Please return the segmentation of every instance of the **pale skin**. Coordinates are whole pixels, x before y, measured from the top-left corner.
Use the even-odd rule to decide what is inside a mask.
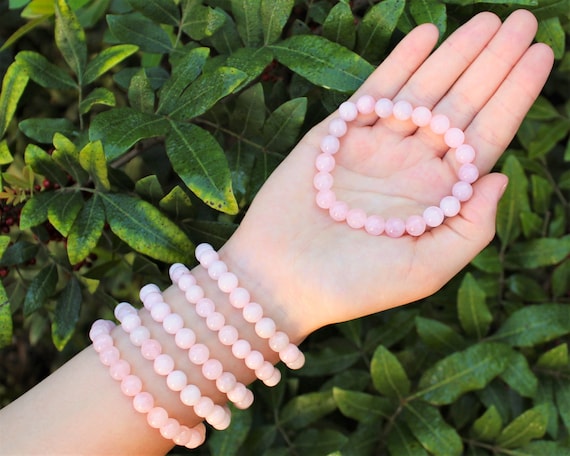
[[[240,227],[219,253],[265,310],[297,342],[324,325],[356,318],[416,301],[438,290],[487,245],[494,235],[496,206],[507,184],[507,177],[490,171],[507,146],[545,82],[553,63],[552,51],[544,44],[532,44],[537,25],[534,16],[521,9],[502,22],[491,13],[481,13],[460,28],[433,52],[438,38],[436,27],[425,23],[409,33],[352,97],[353,101],[365,93],[377,98],[403,99],[447,115],[453,125],[463,129],[477,152],[476,164],[482,177],[477,181],[473,198],[462,206],[460,214],[417,239],[407,236],[398,239],[371,236],[331,220],[326,212],[315,205],[312,178],[320,140],[327,132],[327,120],[313,128],[300,142],[260,190]],[[173,445],[147,426],[144,416],[137,414],[89,347],[46,380],[0,412],[0,455],[49,454],[165,454]],[[374,115],[352,124],[337,156],[335,191],[348,203],[385,216],[418,213],[447,194],[456,179],[456,163],[439,136],[394,119],[377,121]],[[115,331],[116,344],[150,391],[176,417],[190,426],[198,421],[165,386],[120,330]],[[245,383],[253,380],[252,374],[231,355],[199,321],[178,290],[171,287],[164,292],[168,301],[202,337],[206,337],[214,353]],[[143,320],[181,364],[185,358],[144,312]],[[207,294],[220,304],[226,299],[198,266],[194,271]],[[194,372],[194,381],[221,402],[222,397]],[[251,329],[235,316],[229,319],[253,340]],[[257,346],[268,358],[273,355],[264,345]],[[183,368],[192,375],[190,365]]]

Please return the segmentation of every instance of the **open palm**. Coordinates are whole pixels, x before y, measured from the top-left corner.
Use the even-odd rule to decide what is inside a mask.
[[[482,13],[457,30],[432,53],[438,38],[436,27],[427,23],[410,32],[352,97],[353,102],[363,95],[409,101],[414,106],[427,106],[432,112],[448,115],[452,125],[464,130],[467,142],[477,150],[476,164],[482,177],[475,183],[473,197],[463,205],[459,214],[418,238],[405,235],[396,239],[385,236],[373,236],[332,220],[327,212],[316,205],[313,179],[320,141],[327,133],[329,119],[314,127],[301,141],[260,190],[240,227],[228,244],[232,263],[243,271],[261,303],[264,295],[283,303],[300,303],[287,309],[290,319],[303,327],[307,333],[325,324],[343,321],[407,303],[435,292],[474,257],[494,236],[496,206],[507,181],[505,176],[488,173],[508,145],[547,78],[553,62],[552,51],[543,44],[531,44],[536,30],[536,20],[528,11],[514,12],[503,24],[494,14]],[[385,217],[419,214],[448,194],[457,177],[458,164],[440,136],[425,128],[416,128],[410,120],[380,119],[372,113],[351,122],[346,136],[342,138],[334,173],[334,189],[338,197],[351,205]]]

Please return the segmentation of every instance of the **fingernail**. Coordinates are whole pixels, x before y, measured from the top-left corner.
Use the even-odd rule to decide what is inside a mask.
[[[509,182],[507,177],[506,180],[504,184],[501,188],[499,192],[499,199],[501,199],[505,192],[507,188]]]

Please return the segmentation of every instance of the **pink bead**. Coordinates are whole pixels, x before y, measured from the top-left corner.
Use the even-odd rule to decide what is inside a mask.
[[[216,386],[219,391],[223,393],[226,393],[232,390],[236,385],[237,381],[234,375],[229,372],[223,372],[216,380]]]
[[[227,418],[229,414],[227,410],[223,407],[219,405],[215,405],[210,413],[205,417],[207,422],[213,427],[218,430],[223,430],[227,428],[230,423]]]
[[[160,432],[163,437],[170,440],[174,438],[178,433],[180,429],[180,424],[177,420],[173,418],[169,418],[166,423],[160,428]]]
[[[423,106],[419,106],[413,110],[411,119],[414,124],[419,127],[424,127],[429,125],[431,120],[432,115],[431,110]]]
[[[234,326],[230,325],[226,325],[219,329],[218,336],[220,342],[224,345],[229,346],[233,344],[237,341],[239,336],[237,330]]]
[[[188,328],[182,328],[176,332],[175,337],[175,342],[178,347],[182,349],[188,349],[196,342],[196,337],[195,332]]]
[[[184,387],[180,392],[180,399],[182,403],[188,406],[194,406],[199,400],[202,397],[200,389],[195,385],[190,384]]]
[[[220,313],[218,312],[214,312],[208,316],[206,320],[206,324],[209,329],[213,331],[218,331],[224,326],[225,322],[225,317]]]
[[[155,304],[163,302],[162,294],[157,292],[149,292],[145,297],[144,302],[143,300],[144,307],[148,310],[152,308]]]
[[[232,306],[238,309],[243,308],[250,300],[250,295],[246,288],[237,287],[229,293],[229,300]]]
[[[248,408],[253,404],[254,398],[253,393],[249,390],[246,389],[246,393],[243,399],[239,401],[237,401],[233,404],[239,409],[244,410]]]
[[[393,109],[393,114],[396,119],[404,121],[410,119],[413,111],[413,107],[409,102],[402,100],[395,102]]]
[[[423,217],[425,221],[427,226],[432,227],[436,227],[442,224],[444,219],[444,214],[441,208],[436,206],[431,206],[426,208],[423,213]]]
[[[463,144],[465,137],[464,133],[461,129],[453,127],[455,128],[450,128],[445,132],[444,136],[444,140],[446,144],[451,148],[456,148]]]
[[[334,182],[333,176],[328,172],[321,171],[316,173],[313,179],[313,184],[315,188],[320,191],[325,190],[330,190]]]
[[[237,288],[239,283],[236,275],[230,272],[226,272],[220,276],[218,282],[218,286],[220,290],[226,293],[230,293],[233,289]]]
[[[456,197],[452,196],[447,196],[442,199],[440,203],[440,207],[446,217],[452,217],[458,214],[461,206],[459,201]]]
[[[213,247],[210,244],[206,243],[202,243],[198,245],[197,245],[195,249],[195,256],[198,261],[200,261],[200,257],[206,252],[210,252],[214,251]]]
[[[356,102],[356,106],[358,111],[362,114],[370,114],[374,112],[376,101],[372,96],[368,95],[362,95]]]
[[[174,368],[174,361],[170,355],[164,354],[160,354],[155,358],[154,363],[154,369],[156,373],[160,375],[165,376],[172,372]]]
[[[260,320],[263,316],[263,310],[262,306],[255,302],[251,302],[243,308],[243,316],[246,321],[251,323],[255,323]]]
[[[385,232],[389,237],[396,238],[401,237],[405,233],[406,227],[405,223],[402,219],[393,217],[387,219],[385,223]]]
[[[249,354],[245,357],[244,361],[247,367],[253,370],[259,369],[263,364],[264,360],[263,356],[259,351],[255,350],[251,350]]]
[[[256,377],[264,382],[273,376],[273,375],[275,368],[271,363],[267,361],[263,361],[261,365],[255,371]]]
[[[186,299],[191,303],[195,304],[199,300],[204,297],[204,292],[202,288],[198,285],[192,285],[186,290],[185,295]]]
[[[337,201],[329,208],[329,213],[332,219],[339,222],[345,220],[349,210],[347,203],[341,201]]]
[[[334,204],[336,200],[336,196],[334,191],[330,190],[322,190],[317,193],[316,198],[316,202],[319,207],[323,209],[329,209]]]
[[[208,360],[209,356],[209,350],[207,346],[203,344],[197,343],[192,346],[189,350],[188,355],[190,361],[197,365],[202,365]]]
[[[472,163],[466,163],[461,166],[458,171],[458,176],[460,180],[466,182],[470,184],[476,181],[479,176],[479,172],[477,167]]]
[[[143,341],[141,345],[141,353],[144,358],[148,360],[153,360],[161,354],[162,348],[160,344],[157,340],[153,339],[148,339]]]
[[[245,399],[248,390],[247,389],[242,383],[237,383],[232,390],[228,391],[227,394],[229,400],[234,403],[238,402],[244,399]]]
[[[94,338],[93,343],[93,347],[96,352],[99,353],[114,346],[114,342],[112,337],[108,334],[103,333]]]
[[[140,413],[148,413],[154,406],[154,398],[150,393],[146,392],[140,392],[134,396],[133,401],[133,406],[136,411]]]
[[[193,430],[192,432],[190,428],[181,424],[178,434],[172,439],[175,444],[180,446],[184,446],[188,444],[190,442]]]
[[[137,312],[135,308],[129,303],[125,302],[121,302],[116,306],[114,310],[114,314],[118,321],[122,321],[126,315],[131,314],[136,314]]]
[[[255,325],[255,331],[258,336],[263,339],[268,339],[274,335],[276,331],[276,325],[273,319],[268,317],[264,317],[259,320]]]
[[[305,362],[305,357],[303,353],[299,351],[297,358],[296,358],[288,363],[287,362],[287,367],[288,367],[293,370],[299,369],[302,368]]]
[[[220,260],[216,260],[218,261],[215,261],[209,266],[207,271],[210,278],[214,280],[218,280],[221,274],[228,271],[226,264],[222,261]]]
[[[197,416],[201,418],[205,418],[208,414],[212,412],[214,408],[214,402],[208,397],[202,396],[198,401],[194,407],[194,410]]]
[[[281,373],[278,369],[274,369],[273,373],[270,378],[267,379],[263,381],[266,386],[271,387],[275,386],[280,382],[281,378]]]
[[[416,215],[411,215],[406,221],[406,232],[412,236],[419,236],[425,232],[426,228],[426,223],[422,216]]]
[[[294,361],[299,356],[300,352],[297,346],[291,343],[287,346],[287,347],[279,352],[279,356],[282,361],[286,364],[287,364]]]
[[[342,120],[349,122],[355,119],[358,115],[358,111],[356,105],[351,102],[347,101],[342,103],[339,107],[339,115]]]
[[[349,210],[346,216],[346,222],[350,227],[355,229],[359,229],[363,228],[367,219],[367,215],[365,211],[359,208],[355,208]]]
[[[469,163],[473,162],[475,158],[475,151],[473,147],[467,144],[461,144],[456,150],[455,155],[458,162],[462,164]]]
[[[110,376],[115,380],[121,381],[122,380],[131,373],[131,368],[129,363],[123,359],[119,359],[109,367]]]
[[[189,272],[188,268],[184,265],[180,263],[174,263],[169,269],[169,275],[173,283],[177,283],[181,276]],[[142,298],[141,296],[141,300],[145,300]]]
[[[154,407],[147,413],[147,421],[150,426],[156,429],[159,429],[167,423],[169,417],[165,409],[161,407]]]
[[[223,367],[220,361],[216,359],[208,359],[202,366],[202,372],[205,378],[211,380],[215,380],[220,377],[223,372]]]
[[[136,314],[128,314],[123,317],[121,324],[122,329],[126,332],[129,333],[136,328],[140,326],[141,326],[141,321],[140,317]]]
[[[385,98],[381,98],[376,102],[375,109],[376,114],[381,118],[387,118],[391,116],[393,111],[393,106],[394,106],[393,102],[389,99]]]
[[[333,154],[337,153],[340,148],[340,144],[339,139],[335,136],[330,135],[326,135],[321,141],[320,145],[320,149],[323,153],[328,154]]]
[[[99,319],[94,322],[91,327],[89,333],[89,337],[92,342],[97,336],[103,334],[109,334],[111,330],[115,325],[111,321]]]
[[[179,279],[177,283],[178,287],[183,291],[185,292],[189,289],[188,288],[196,284],[196,280],[195,280],[194,276],[188,273],[189,274],[183,274]]]
[[[452,195],[456,197],[460,202],[464,202],[469,200],[473,194],[473,190],[472,186],[468,183],[463,181],[458,181],[452,188]]]
[[[211,246],[208,246],[211,248],[208,250],[206,250],[201,253],[196,255],[196,257],[202,266],[207,269],[211,264],[213,262],[219,259],[219,256],[217,252],[213,250]]]
[[[191,432],[191,436],[190,440],[185,446],[186,448],[193,449],[198,447],[204,443],[206,437],[205,433],[205,429],[198,431],[197,428],[203,423],[200,423],[200,424],[190,430]]]
[[[275,352],[279,352],[289,345],[289,338],[286,333],[281,331],[277,331],[269,340],[269,345],[271,349]]]
[[[321,153],[316,157],[315,165],[318,171],[329,173],[335,168],[336,161],[333,155],[325,153]]]
[[[150,283],[143,286],[139,291],[139,296],[141,301],[145,301],[144,300],[149,293],[160,293],[160,291],[159,287],[155,284]]]
[[[184,322],[182,318],[179,314],[175,313],[171,313],[164,318],[163,322],[163,327],[168,334],[174,335],[184,326]]]
[[[195,308],[196,312],[199,316],[206,319],[209,315],[215,311],[215,304],[211,299],[207,298],[202,298],[196,302],[196,306]]]
[[[251,346],[249,342],[243,339],[238,339],[232,346],[232,352],[236,358],[241,359],[242,359],[246,358],[249,353],[251,352]]]
[[[139,326],[132,331],[129,335],[129,338],[132,344],[138,347],[140,347],[144,341],[150,339],[150,331],[144,326]]]
[[[178,370],[174,370],[168,374],[166,381],[167,385],[170,390],[177,392],[182,391],[186,387],[187,383],[187,378],[186,374],[182,371]]]
[[[110,366],[116,362],[120,359],[120,352],[114,345],[105,349],[99,353],[99,358],[102,364],[106,366]]]
[[[432,116],[430,123],[430,128],[434,133],[443,135],[450,127],[450,122],[448,117],[442,114],[437,114]]]
[[[328,131],[330,135],[334,136],[339,138],[345,135],[348,129],[346,122],[343,119],[339,118],[334,118],[329,124]]]
[[[171,313],[171,310],[169,305],[163,302],[158,302],[151,307],[150,312],[152,318],[157,322],[162,323],[165,317]]]
[[[372,216],[368,216],[365,222],[364,227],[367,233],[371,234],[376,236],[382,234],[384,231],[385,223],[383,218],[379,216],[375,215],[370,215]]]
[[[134,375],[127,375],[121,382],[121,391],[127,396],[132,397],[136,395],[141,392],[142,388],[142,381],[138,376]]]

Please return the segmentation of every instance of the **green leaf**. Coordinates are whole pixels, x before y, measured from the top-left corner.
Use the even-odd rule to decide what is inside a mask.
[[[547,212],[550,201],[553,191],[552,184],[544,177],[532,174],[531,179],[532,201],[533,210],[539,214],[544,214]]]
[[[176,3],[171,0],[127,0],[130,5],[136,10],[140,12],[154,22],[177,26],[180,21],[180,12]]]
[[[67,236],[76,218],[83,206],[84,202],[80,191],[67,192],[57,192],[57,196],[50,206],[48,208],[48,219],[53,226],[65,237]]]
[[[93,106],[97,104],[102,105],[114,107],[116,103],[115,96],[113,92],[107,89],[102,87],[98,87],[92,91],[80,102],[79,107],[79,111],[81,115],[85,114],[91,110]]]
[[[33,243],[26,241],[18,241],[13,244],[8,246],[5,250],[0,260],[0,266],[13,266],[25,263],[36,256],[39,246],[38,244]]]
[[[126,107],[124,108],[116,108],[100,114],[93,120],[90,128],[89,135],[91,141],[101,140],[105,153],[108,162],[115,160],[124,154],[131,147],[140,140],[163,135],[170,131],[168,120],[161,116],[141,112],[131,108]]]
[[[293,444],[300,454],[324,454],[334,456],[332,452],[348,443],[348,438],[341,431],[330,429],[305,429],[299,433]]]
[[[11,122],[17,107],[19,101],[29,81],[29,77],[26,71],[18,62],[14,62],[7,69],[2,82],[2,88],[0,94],[0,138],[3,137],[7,129]]]
[[[107,20],[110,32],[120,42],[138,46],[141,51],[156,54],[163,54],[172,52],[172,44],[169,36],[163,28],[157,23],[139,13],[131,13],[133,14],[113,15],[107,15]]]
[[[548,418],[544,406],[540,405],[526,411],[513,420],[511,423],[506,426],[498,437],[496,443],[500,446],[506,448],[515,448],[523,446],[527,444],[534,439],[541,438],[545,433]]]
[[[321,392],[313,392],[296,396],[291,400],[281,409],[279,423],[288,428],[299,430],[327,415],[336,409],[336,403],[333,397],[332,391],[323,391]]]
[[[466,344],[464,339],[455,331],[449,326],[437,320],[417,316],[415,320],[416,324],[416,329],[421,340],[429,347],[435,350],[446,353],[455,351],[464,348]]]
[[[500,434],[503,425],[501,417],[494,405],[486,410],[484,414],[474,421],[471,430],[472,435],[479,440],[488,441],[492,441]]]
[[[556,383],[554,390],[555,400],[559,413],[563,423],[567,430],[570,429],[570,383],[566,380],[561,380],[559,379]]]
[[[421,445],[405,424],[397,421],[395,421],[390,433],[386,436],[386,443],[390,456],[429,456],[429,454]]]
[[[486,295],[483,289],[481,288],[472,274],[468,273],[464,276],[458,292],[458,299],[457,303],[459,320],[464,330],[469,336],[474,337],[479,340],[486,335],[493,317],[486,303]]]
[[[536,395],[538,380],[534,373],[529,367],[526,357],[519,352],[513,351],[511,354],[505,370],[500,374],[500,378],[514,390],[522,396],[531,398]]]
[[[65,0],[56,0],[55,5],[55,41],[58,48],[69,66],[76,75],[81,86],[83,85],[83,78],[87,61],[87,47],[85,33],[77,18]]]
[[[330,339],[325,347],[319,350],[314,350],[306,354],[307,361],[304,367],[298,371],[299,375],[306,376],[316,376],[331,375],[346,370],[357,362],[361,356],[359,352],[354,350],[354,347],[346,344],[346,339],[337,339]]]
[[[261,0],[261,11],[260,11],[263,30],[263,41],[265,45],[270,45],[277,41],[281,36],[283,29],[287,22],[291,14],[294,4],[294,0],[283,0],[276,2],[273,0]]]
[[[427,0],[411,0],[409,4],[410,13],[416,23],[416,24],[431,23],[437,26],[440,36],[444,37],[447,24],[447,12],[445,3],[435,2]]]
[[[472,260],[471,264],[477,268],[485,272],[492,273],[500,273],[502,270],[502,262],[497,249],[495,245],[489,245],[480,253]]]
[[[377,63],[385,51],[388,45],[394,31],[404,10],[405,4],[405,0],[385,0],[371,7],[366,13],[357,30],[357,44],[358,54],[370,62]]]
[[[57,349],[61,351],[65,346],[73,334],[78,319],[82,301],[82,295],[80,286],[78,281],[73,275],[67,283],[57,301],[52,323],[52,339]]]
[[[177,218],[185,217],[190,215],[192,211],[192,203],[189,197],[183,189],[179,186],[175,186],[171,191],[160,200],[159,205],[161,209],[172,214]]]
[[[537,361],[536,365],[547,369],[560,370],[567,368],[569,362],[568,347],[567,343],[563,343],[541,354]]]
[[[316,35],[298,35],[271,46],[278,60],[285,65],[314,84],[321,87],[347,93],[352,92],[358,88],[373,71],[373,67],[360,56],[338,44]]]
[[[450,404],[466,392],[483,389],[494,378],[504,371],[512,349],[504,344],[484,342],[476,344],[463,351],[454,353],[437,362],[423,373],[418,386],[419,391],[415,395],[433,404],[439,405]]]
[[[53,144],[55,148],[52,154],[52,157],[56,163],[58,163],[60,167],[68,172],[76,182],[85,183],[89,177],[85,171],[81,166],[79,162],[79,152],[74,143],[61,133],[55,133],[53,140]]]
[[[190,241],[180,228],[149,203],[125,194],[113,194],[101,193],[100,195],[104,203],[107,219],[110,227],[114,234],[136,251],[158,260],[169,263],[187,261],[190,254],[194,248]]]
[[[50,62],[47,58],[40,54],[32,51],[21,51],[16,56],[16,61],[20,64],[22,69],[27,72],[28,76],[36,83],[45,88],[50,88],[63,90],[66,89],[77,89],[77,83],[64,70]]]
[[[24,301],[24,315],[27,316],[40,309],[50,297],[54,294],[58,280],[58,273],[56,265],[54,263],[50,263],[39,271],[34,277],[28,287]]]
[[[212,454],[228,456],[236,455],[238,451],[242,446],[251,428],[252,422],[252,415],[251,410],[239,410],[233,407],[232,412],[232,419],[229,427],[225,430],[228,432],[215,432],[209,437],[207,445]]]
[[[14,161],[14,157],[13,157],[11,152],[6,139],[0,141],[0,165],[6,165],[11,163]]]
[[[122,44],[109,47],[103,50],[92,59],[86,66],[83,83],[86,85],[93,82],[102,75],[121,62],[139,50],[138,46],[127,44]]]
[[[570,121],[567,119],[558,119],[541,125],[538,130],[535,137],[528,146],[530,158],[541,158],[551,151],[567,136],[570,129]]]
[[[207,37],[211,37],[221,28],[226,24],[232,24],[234,33],[233,36],[235,39],[231,40],[235,46],[239,46],[240,40],[235,25],[231,19],[223,10],[202,5],[198,2],[192,1],[185,1],[183,4],[183,13],[181,29],[194,40],[199,41]]]
[[[9,303],[8,296],[2,283],[0,281],[0,349],[9,345],[12,343],[13,326],[10,302]]]
[[[307,98],[298,98],[287,101],[274,111],[267,120],[263,129],[263,135],[266,149],[272,151],[282,153],[288,151],[296,142],[305,118],[307,107]]]
[[[543,302],[548,301],[548,295],[544,289],[544,285],[529,276],[525,274],[518,274],[516,273],[509,276],[506,282],[508,289],[518,296],[529,302]]]
[[[565,49],[566,34],[559,17],[549,17],[551,18],[541,19],[539,22],[538,28],[536,36],[537,41],[542,42],[550,46],[554,53],[556,59],[562,59]]]
[[[140,69],[131,79],[128,90],[128,97],[130,105],[133,108],[144,113],[154,113],[155,95],[150,82],[144,69]]]
[[[339,409],[343,415],[358,421],[366,422],[373,421],[383,418],[389,418],[393,415],[395,404],[392,400],[362,392],[346,390],[335,387],[333,389],[333,397]]]
[[[535,101],[528,112],[526,116],[527,119],[544,120],[549,120],[559,118],[560,114],[556,108],[546,97],[541,95]]]
[[[178,101],[178,106],[170,112],[170,118],[177,120],[187,120],[198,116],[204,113],[218,102],[222,98],[232,93],[246,78],[246,74],[234,68],[228,67],[220,67],[210,73],[203,74],[187,88]]]
[[[77,130],[74,124],[66,118],[31,118],[21,121],[18,126],[20,130],[31,139],[39,143],[46,144],[51,144],[55,133],[60,133],[66,136],[71,137],[76,136]]]
[[[58,193],[51,191],[46,191],[37,193],[27,201],[22,209],[20,219],[20,229],[25,230],[38,225],[47,220],[48,209],[52,203],[56,201]]]
[[[231,9],[236,22],[238,31],[246,47],[260,47],[263,42],[263,36],[262,21],[260,21],[261,9],[261,4],[260,0],[231,0]]]
[[[347,3],[339,2],[331,9],[323,25],[323,37],[324,37],[331,41],[339,44],[349,49],[353,49],[356,39],[356,30],[354,24],[355,19],[351,9]]]
[[[30,143],[26,147],[24,156],[26,164],[30,166],[35,173],[42,175],[49,179],[53,183],[57,183],[62,186],[66,183],[67,178],[64,172],[46,151],[35,145]]]
[[[514,267],[519,268],[531,269],[558,264],[570,254],[570,234],[561,238],[542,238],[514,244],[507,253],[505,257],[506,262]]]
[[[86,202],[77,216],[69,232],[67,242],[67,253],[71,264],[77,264],[87,257],[95,247],[102,233],[105,222],[105,214],[103,204],[100,198],[96,192],[92,198]]]
[[[530,305],[522,308],[512,313],[495,334],[489,338],[507,343],[513,346],[528,347],[547,342],[570,332],[570,306],[563,304],[546,304]]]
[[[222,212],[233,214],[237,213],[239,208],[233,194],[231,176],[225,155],[219,144],[210,133],[192,124],[179,123],[171,122],[171,131],[166,140],[166,151],[174,170],[188,187],[193,192],[208,205]]]
[[[395,398],[402,398],[408,396],[410,389],[410,382],[404,369],[398,359],[387,349],[381,345],[375,351],[372,358],[370,370],[373,383],[376,390],[388,397]]]
[[[226,65],[237,69],[247,74],[247,78],[242,81],[240,85],[240,88],[248,84],[255,79],[258,78],[271,63],[273,59],[273,54],[270,49],[265,47],[257,49],[249,48],[241,48],[233,52],[228,58],[226,62]]]
[[[565,295],[570,289],[570,259],[567,259],[557,266],[554,271],[551,277],[551,284],[553,295],[556,297],[560,297]]]
[[[530,456],[543,455],[570,456],[570,449],[566,444],[545,440],[541,440],[539,441],[535,441],[530,443],[520,450],[517,449],[515,454],[518,456]]]
[[[501,171],[509,177],[509,184],[505,192],[498,205],[497,222],[497,233],[503,244],[509,244],[520,235],[521,227],[519,213],[530,211],[530,206],[528,198],[528,180],[520,163],[516,157],[512,154],[507,157]]]
[[[94,142],[89,142],[79,153],[79,162],[83,169],[88,172],[95,184],[96,189],[104,191],[109,191],[111,187],[108,177],[108,173],[106,160],[101,141],[96,141]]]
[[[404,407],[403,418],[413,434],[426,450],[436,456],[458,456],[462,454],[463,447],[461,439],[453,427],[444,421],[438,409],[422,402],[416,401],[406,403]]]

